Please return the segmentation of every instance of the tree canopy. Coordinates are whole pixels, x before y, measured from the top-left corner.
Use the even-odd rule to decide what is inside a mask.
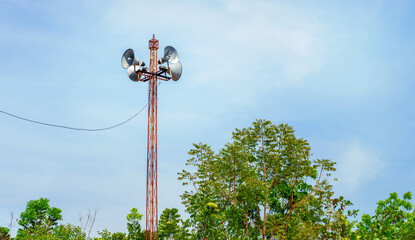
[[[158,234],[160,240],[178,239],[182,240],[239,239],[349,239],[353,240],[362,239],[415,239],[415,209],[411,202],[412,194],[408,191],[400,199],[398,193],[391,193],[389,198],[377,202],[377,207],[374,215],[363,214],[360,221],[351,219],[357,215],[357,210],[345,210],[353,204],[343,197],[334,193],[331,181],[337,181],[332,175],[336,170],[335,163],[327,159],[312,159],[311,148],[307,140],[296,136],[293,128],[286,124],[276,125],[266,120],[257,120],[249,128],[237,129],[232,133],[232,140],[216,152],[208,145],[203,143],[193,144],[185,168],[178,175],[178,179],[188,188],[181,196],[185,210],[189,215],[188,219],[182,219],[177,208],[166,208],[160,216]],[[42,198],[28,202],[26,208],[20,215],[18,233],[14,239],[11,235],[12,223],[8,228],[0,227],[0,240],[134,240],[146,240],[146,232],[140,225],[143,215],[135,208],[131,208],[126,217],[128,233],[118,232],[112,233],[106,229],[97,232],[100,237],[89,237],[86,233],[86,228],[70,224],[58,224],[62,220],[61,209],[49,206],[49,199]]]
[[[344,208],[352,203],[342,197],[334,198],[331,184],[328,179],[335,170],[335,163],[326,159],[319,159],[311,160],[310,145],[305,139],[295,137],[293,128],[285,124],[275,125],[266,120],[256,120],[250,128],[236,129],[232,135],[232,140],[216,153],[206,143],[193,144],[194,148],[189,151],[190,158],[186,165],[195,171],[184,170],[179,173],[179,180],[183,181],[183,185],[191,185],[193,189],[182,194],[182,199],[190,216],[194,234],[199,237],[203,236],[209,239],[225,238],[230,239],[255,238],[294,239],[301,239],[312,237],[323,239],[346,235],[344,228]]]

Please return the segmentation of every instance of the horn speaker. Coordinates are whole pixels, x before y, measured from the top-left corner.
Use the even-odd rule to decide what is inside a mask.
[[[139,74],[139,71],[145,71],[148,69],[145,67],[138,66],[134,65],[132,65],[127,68],[127,72],[128,76],[131,80],[135,82],[139,81],[139,80],[142,76],[143,75]]]
[[[169,64],[169,69],[168,74],[170,74],[172,78],[172,80],[176,81],[179,80],[182,74],[182,64],[178,61],[175,63]]]
[[[179,59],[178,53],[176,49],[175,48],[171,46],[166,46],[164,50],[164,55],[163,57],[159,59],[158,63],[161,64],[165,63],[166,62],[173,63],[177,63]]]
[[[124,53],[122,57],[121,62],[123,68],[126,69],[133,65],[144,66],[145,64],[144,62],[139,59],[134,55],[134,51],[131,49],[127,49]]]

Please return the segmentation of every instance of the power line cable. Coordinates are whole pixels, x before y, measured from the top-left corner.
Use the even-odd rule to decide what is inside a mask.
[[[138,115],[144,110],[147,105],[147,103],[145,106],[132,116],[126,120],[120,123],[116,124],[115,125],[103,128],[79,128],[66,126],[42,122],[18,116],[5,111],[0,110],[0,113],[19,119],[25,121],[33,123],[47,126],[51,127],[62,128],[71,130],[86,131],[102,131],[111,129],[122,125],[128,122],[134,118]]]
[[[122,122],[112,126],[103,128],[79,128],[60,125],[48,123],[43,122],[30,119],[15,115],[5,111],[0,110],[0,113],[13,117],[17,119],[33,123],[51,127],[62,128],[71,130],[84,131],[102,131],[112,129],[122,125],[128,122],[134,118],[142,112],[148,105],[149,104],[145,104],[142,109],[141,109],[136,113],[132,116],[126,120]],[[160,86],[161,82],[160,80],[157,85]]]

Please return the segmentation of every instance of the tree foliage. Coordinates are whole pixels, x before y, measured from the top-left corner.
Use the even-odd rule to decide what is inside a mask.
[[[218,153],[214,153],[209,145],[203,144],[193,144],[194,148],[188,152],[191,157],[186,164],[195,171],[182,170],[179,174],[179,180],[182,180],[184,185],[191,185],[193,189],[182,194],[182,199],[191,218],[193,230],[198,240],[200,236],[210,239],[226,238],[231,239],[256,238],[293,239],[301,239],[313,237],[322,239],[345,235],[344,207],[352,204],[342,198],[334,198],[332,188],[327,179],[335,170],[333,161],[325,159],[318,159],[311,161],[310,147],[307,141],[295,136],[293,128],[285,124],[275,125],[265,120],[256,120],[250,128],[236,129],[232,135],[232,142],[226,144]],[[217,206],[214,211],[207,211],[208,203]]]
[[[106,229],[102,230],[104,231],[98,231],[98,233],[100,236],[100,238],[94,238],[94,240],[125,240],[129,239],[125,233],[118,232],[112,233],[110,232]]]
[[[330,180],[335,169],[335,163],[327,159],[311,159],[311,148],[307,141],[295,136],[293,128],[285,124],[275,125],[265,120],[257,120],[249,128],[237,129],[232,133],[232,140],[216,153],[206,144],[193,144],[193,148],[189,152],[190,158],[186,162],[187,168],[179,173],[178,179],[191,188],[180,196],[190,218],[186,220],[181,219],[177,208],[165,209],[160,216],[158,235],[160,239],[200,240],[227,239],[237,240],[258,239],[302,239],[372,239],[376,240],[391,239],[415,239],[415,210],[412,202],[412,193],[406,192],[401,200],[397,193],[391,193],[388,199],[379,201],[374,215],[363,214],[360,221],[348,221],[350,217],[357,215],[357,210],[346,210],[352,203],[340,196],[334,194]],[[69,224],[63,225],[58,222],[62,220],[61,209],[49,206],[49,199],[42,198],[28,202],[25,211],[20,214],[18,234],[15,238],[10,237],[14,221],[14,212],[11,212],[10,228],[0,227],[0,240],[146,240],[146,231],[141,229],[140,222],[143,216],[136,208],[132,208],[126,217],[128,233],[118,232],[112,233],[105,229],[98,232],[99,237],[88,237],[97,213],[87,215],[87,220],[83,223],[81,218],[81,227]]]
[[[173,209],[166,208],[162,213],[160,216],[159,225],[158,223],[159,235],[159,239],[163,240],[167,240],[178,239],[178,236],[180,232],[180,214],[178,214],[178,209],[176,208],[171,208]]]
[[[80,227],[69,224],[65,225],[59,225],[52,229],[48,228],[47,226],[41,225],[36,225],[35,227],[28,229],[19,231],[17,237],[16,235],[16,240],[86,240],[86,233],[82,231]]]
[[[0,240],[9,240],[10,238],[10,232],[8,228],[4,227],[0,227]]]
[[[58,208],[50,207],[49,202],[50,200],[46,198],[41,198],[37,200],[32,200],[28,202],[25,211],[21,213],[19,222],[17,223],[21,226],[26,230],[28,229],[32,229],[38,226],[46,227],[47,229],[52,228],[57,225],[59,220],[62,220],[61,210]]]
[[[378,201],[374,217],[364,213],[361,217],[362,221],[357,223],[357,230],[354,238],[369,239],[415,239],[415,213],[413,205],[410,201],[412,197],[411,191],[403,194],[403,199],[399,199],[398,193],[394,192],[385,200]]]
[[[142,218],[143,215],[139,213],[137,209],[136,208],[132,208],[127,216],[127,223],[128,235],[128,239],[141,240],[145,240],[146,238],[145,233],[146,232],[141,230],[141,226],[139,222]]]

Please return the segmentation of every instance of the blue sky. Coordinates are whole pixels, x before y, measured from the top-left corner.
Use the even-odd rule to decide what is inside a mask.
[[[174,46],[179,52],[184,71],[180,81],[163,83],[159,87],[158,109],[159,177],[159,213],[165,208],[177,207],[183,213],[179,195],[184,191],[176,174],[183,168],[192,143],[205,142],[217,150],[230,140],[231,132],[236,128],[248,127],[256,118],[265,118],[277,123],[287,123],[295,127],[297,136],[309,140],[315,158],[328,158],[338,163],[336,193],[350,199],[361,212],[371,213],[379,200],[387,197],[390,192],[414,191],[414,155],[415,112],[413,106],[415,47],[415,3],[408,1],[265,1],[135,1],[49,1],[1,0],[0,5],[0,110],[41,121],[86,128],[101,128],[121,122],[142,108],[147,103],[148,85],[130,81],[120,63],[121,54],[131,47],[144,62],[149,63],[148,41],[155,33],[162,49],[168,45]],[[78,132],[30,124],[0,115],[0,188],[0,225],[7,225],[10,210],[21,213],[29,200],[45,197],[51,199],[51,205],[62,208],[64,221],[78,224],[78,213],[84,213],[89,209],[99,208],[94,230],[126,231],[126,215],[131,207],[137,207],[141,213],[145,213],[145,176],[147,117],[145,112],[122,127],[103,132]]]

